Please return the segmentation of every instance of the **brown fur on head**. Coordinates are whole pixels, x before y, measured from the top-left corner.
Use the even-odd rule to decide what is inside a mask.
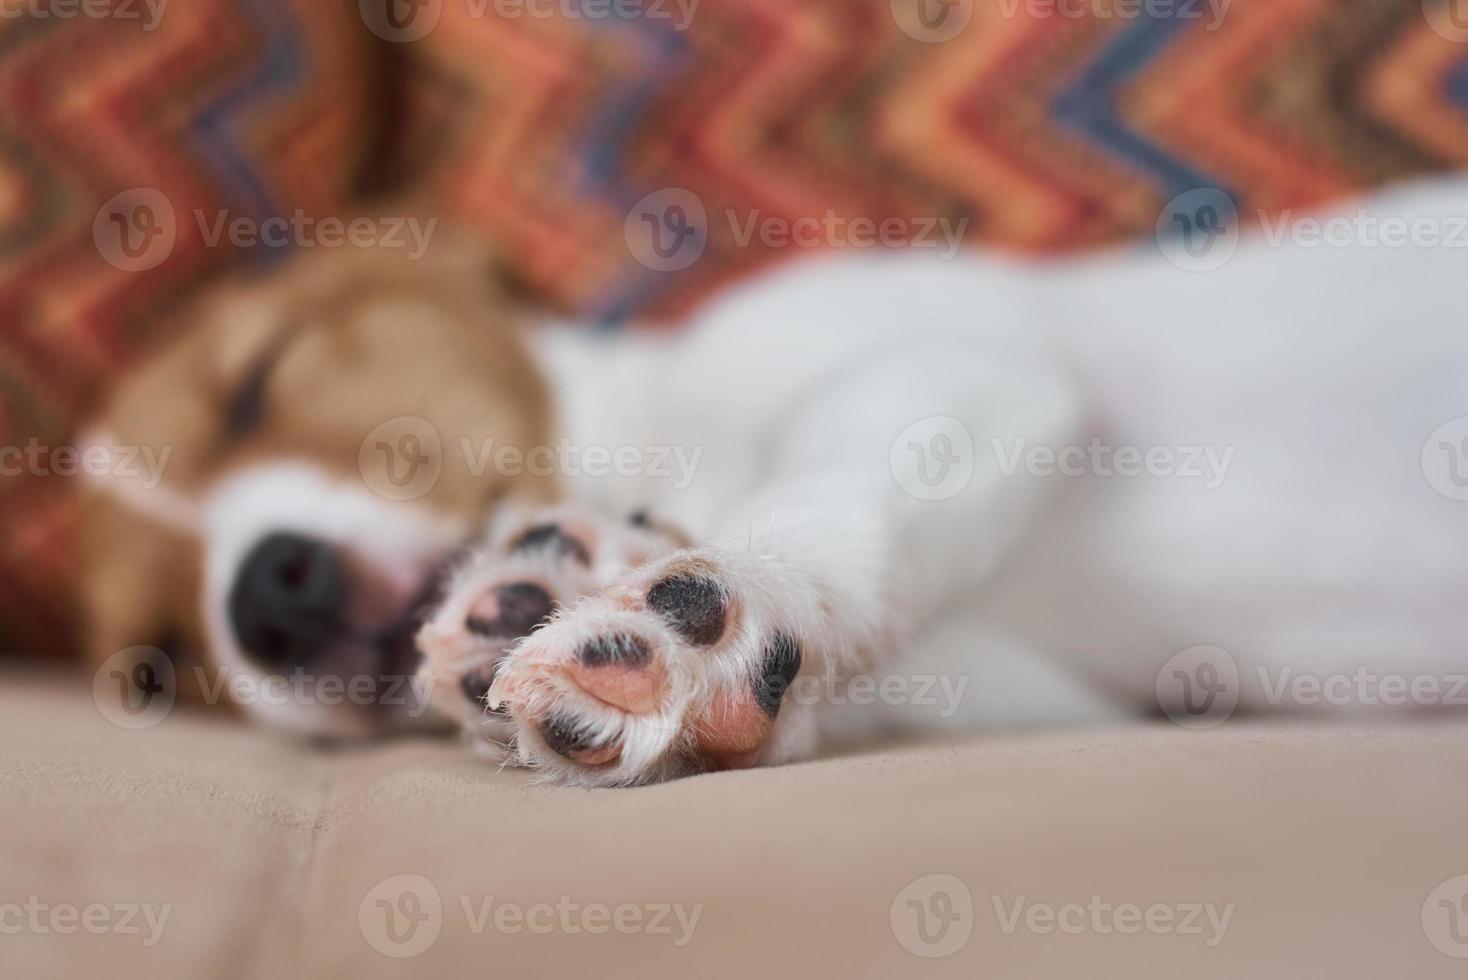
[[[90,619],[89,652],[95,664],[128,648],[169,644],[180,694],[202,697],[224,677],[275,669],[255,663],[228,622],[229,580],[257,539],[276,531],[324,542],[343,581],[341,637],[306,670],[348,674],[409,670],[358,639],[401,618],[439,561],[477,528],[497,501],[546,501],[555,489],[545,478],[474,471],[468,447],[544,444],[550,419],[545,388],[517,335],[510,305],[495,291],[484,256],[462,243],[439,242],[416,262],[397,250],[344,248],[307,253],[264,280],[218,287],[191,316],[179,339],[140,365],[115,390],[87,437],[119,458],[140,448],[162,463],[160,483],[118,473],[91,483],[85,494],[83,592]],[[378,729],[380,709],[348,703],[337,708],[250,712],[302,731],[346,733]]]

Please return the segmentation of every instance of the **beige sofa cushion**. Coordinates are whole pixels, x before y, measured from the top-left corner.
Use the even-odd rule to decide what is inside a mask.
[[[122,731],[97,713],[82,681],[0,677],[1,820],[0,959],[5,977],[640,977],[1244,977],[1460,977],[1468,964],[1437,949],[1468,954],[1468,914],[1454,933],[1440,884],[1468,871],[1468,725],[1380,730],[1230,726],[1204,734],[1164,727],[880,748],[779,769],[717,774],[639,790],[567,790],[538,786],[531,775],[477,762],[453,742],[401,741],[336,751],[284,741],[219,719],[175,713],[151,730]],[[92,904],[170,907],[159,934],[137,913],[136,933],[63,934],[50,928],[54,909]]]

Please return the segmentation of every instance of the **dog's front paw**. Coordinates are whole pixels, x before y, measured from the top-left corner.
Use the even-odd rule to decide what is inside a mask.
[[[607,578],[670,548],[672,542],[655,530],[633,523],[625,527],[604,523],[580,508],[558,507],[504,520],[485,545],[472,552],[448,580],[442,601],[416,636],[422,658],[418,681],[438,710],[454,719],[478,742],[505,743],[512,733],[506,715],[486,705],[486,694],[513,646],[552,618],[554,611],[596,591]]]
[[[737,768],[778,761],[793,739],[775,737],[786,692],[803,665],[802,645],[791,622],[790,608],[810,603],[787,592],[802,586],[758,559],[706,551],[683,551],[629,573],[600,593],[564,610],[522,642],[500,669],[487,701],[507,712],[515,724],[515,750],[520,760],[545,770],[561,781],[586,785],[622,785],[664,779],[708,769]]]

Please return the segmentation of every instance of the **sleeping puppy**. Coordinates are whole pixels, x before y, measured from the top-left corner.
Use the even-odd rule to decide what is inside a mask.
[[[798,262],[714,298],[674,338],[637,332],[610,337],[545,320],[523,330],[464,263],[404,263],[368,253],[314,258],[280,281],[222,302],[184,342],[124,385],[97,438],[175,447],[175,464],[156,493],[121,484],[97,487],[90,584],[99,656],[169,631],[185,633],[215,668],[233,673],[400,674],[410,662],[405,623],[418,630],[417,690],[481,745],[571,784],[618,785],[797,759],[813,752],[851,677],[963,676],[973,715],[1041,722],[1112,719],[1125,710],[1302,709],[1279,679],[1367,670],[1443,678],[1458,667],[1468,535],[1432,466],[1434,429],[1468,413],[1468,351],[1459,255],[1444,247],[1381,248],[1256,243],[1205,276],[1151,256],[1108,256],[1048,266],[912,255]],[[390,727],[403,712],[295,704],[253,713],[299,732],[348,733]],[[1389,216],[1468,215],[1465,187],[1450,183],[1382,198],[1371,206]]]
[[[462,248],[440,246],[423,262],[385,251],[341,250],[310,255],[268,281],[217,290],[181,340],[123,382],[87,438],[112,450],[144,445],[171,455],[157,487],[109,476],[88,489],[86,583],[94,660],[166,647],[181,696],[234,705],[265,725],[318,736],[361,736],[421,722],[420,698],[488,744],[571,781],[623,783],[794,758],[814,749],[819,699],[786,697],[797,675],[839,677],[881,662],[956,595],[971,594],[1043,497],[1025,479],[993,484],[965,477],[949,499],[933,501],[921,478],[929,463],[892,439],[917,420],[1044,434],[1072,424],[1072,395],[1038,360],[988,354],[964,338],[963,316],[935,324],[927,341],[890,310],[826,316],[826,296],[857,269],[778,277],[710,305],[689,342],[626,337],[611,341],[551,321],[525,327]],[[900,277],[890,297],[906,313]]]

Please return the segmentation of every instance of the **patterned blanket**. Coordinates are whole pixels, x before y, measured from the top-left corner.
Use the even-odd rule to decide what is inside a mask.
[[[1305,207],[1390,180],[1468,164],[1468,0],[627,0],[0,0],[0,561],[0,651],[68,651],[74,647],[73,570],[76,526],[70,478],[55,456],[107,384],[149,345],[185,325],[172,313],[227,268],[279,261],[291,246],[210,237],[221,219],[345,215],[362,187],[409,183],[497,242],[524,280],[560,308],[602,320],[677,313],[722,283],[805,248],[954,247],[961,241],[1041,254],[1151,237],[1176,200],[1202,188],[1248,215]]]

